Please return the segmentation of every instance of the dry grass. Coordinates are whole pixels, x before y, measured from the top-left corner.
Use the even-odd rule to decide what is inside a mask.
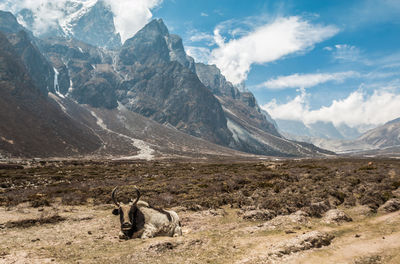
[[[128,263],[341,263],[398,263],[400,248],[400,213],[376,214],[376,208],[394,195],[400,181],[400,161],[377,159],[369,166],[370,160],[358,159],[334,159],[330,160],[288,160],[277,162],[207,163],[162,161],[164,162],[56,161],[30,164],[24,168],[9,167],[0,169],[0,203],[0,262],[11,263],[15,261],[35,263]],[[177,238],[158,237],[153,239],[120,241],[118,237],[119,219],[111,214],[110,193],[115,185],[124,186],[121,191],[121,200],[128,199],[133,185],[139,186],[143,193],[143,199],[154,205],[165,207],[185,206],[178,210],[183,226],[184,236]],[[293,223],[270,229],[262,227],[262,221],[246,221],[238,215],[239,207],[252,206],[268,209],[279,215],[285,215],[301,209],[316,217],[324,212],[316,210],[313,204],[322,202],[327,208],[338,206],[347,212],[355,221],[341,225],[325,225],[317,218],[311,218],[305,223]],[[329,247],[278,257],[270,255],[279,243],[311,230],[320,230],[335,235],[333,242]]]
[[[90,200],[97,204],[111,203],[110,194],[113,187],[117,185],[122,186],[121,199],[128,199],[134,185],[139,186],[146,200],[164,207],[170,207],[180,205],[195,209],[199,204],[204,208],[215,208],[225,205],[236,207],[251,205],[271,210],[278,214],[288,214],[303,209],[313,214],[312,203],[323,202],[331,206],[343,205],[352,206],[358,204],[367,205],[375,209],[393,196],[391,192],[400,186],[400,160],[375,160],[372,166],[368,166],[369,160],[358,159],[332,159],[330,160],[317,160],[285,161],[279,163],[267,162],[249,162],[212,164],[208,163],[160,162],[60,161],[37,163],[26,169],[0,169],[1,189],[0,205],[13,206],[28,201],[35,207],[50,205],[59,197],[64,205],[85,205]]]

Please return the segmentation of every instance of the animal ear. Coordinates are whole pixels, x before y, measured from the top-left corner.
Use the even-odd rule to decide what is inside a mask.
[[[119,215],[119,210],[120,209],[116,208],[114,210],[113,208],[112,214],[115,215]]]

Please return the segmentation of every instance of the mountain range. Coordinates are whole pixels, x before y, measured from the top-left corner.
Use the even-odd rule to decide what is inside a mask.
[[[273,121],[267,113],[261,109],[252,93],[242,91],[227,81],[216,66],[197,63],[186,53],[180,37],[170,33],[161,19],[155,19],[122,44],[114,25],[111,12],[102,1],[88,1],[92,4],[80,5],[68,0],[67,19],[45,34],[37,36],[31,32],[32,18],[29,10],[22,10],[17,14],[18,20],[12,13],[0,11],[0,84],[1,99],[0,156],[35,157],[53,157],[99,155],[103,156],[148,158],[167,156],[232,155],[240,156],[259,155],[298,157],[332,154],[311,144],[288,140],[279,133]]]

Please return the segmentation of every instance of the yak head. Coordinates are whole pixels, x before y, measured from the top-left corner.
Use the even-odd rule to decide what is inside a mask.
[[[136,194],[136,200],[131,199],[129,203],[125,204],[121,202],[118,202],[116,195],[118,187],[115,187],[112,192],[112,199],[115,204],[118,208],[116,208],[111,212],[115,215],[120,215],[121,230],[127,237],[131,237],[132,235],[139,227],[138,225],[142,225],[144,220],[143,215],[138,209],[136,205],[139,200],[141,195],[138,188],[134,187]]]

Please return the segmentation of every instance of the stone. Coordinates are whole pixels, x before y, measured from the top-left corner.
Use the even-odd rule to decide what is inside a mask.
[[[298,236],[282,243],[275,254],[282,254],[286,255],[297,252],[301,251],[308,250],[315,248],[319,248],[330,245],[332,240],[334,239],[334,236],[330,234],[317,231],[313,231]]]
[[[389,200],[378,209],[381,211],[390,212],[394,212],[400,210],[400,199],[396,198]]]
[[[352,218],[347,215],[343,211],[336,209],[331,209],[324,214],[323,221],[324,222],[328,224],[332,224],[333,223],[337,224],[343,222],[351,222],[352,220]]]
[[[250,220],[264,220],[264,221],[272,219],[274,216],[275,218],[275,213],[269,210],[263,209],[253,209],[255,210],[250,210],[243,212],[242,217],[243,219]]]

